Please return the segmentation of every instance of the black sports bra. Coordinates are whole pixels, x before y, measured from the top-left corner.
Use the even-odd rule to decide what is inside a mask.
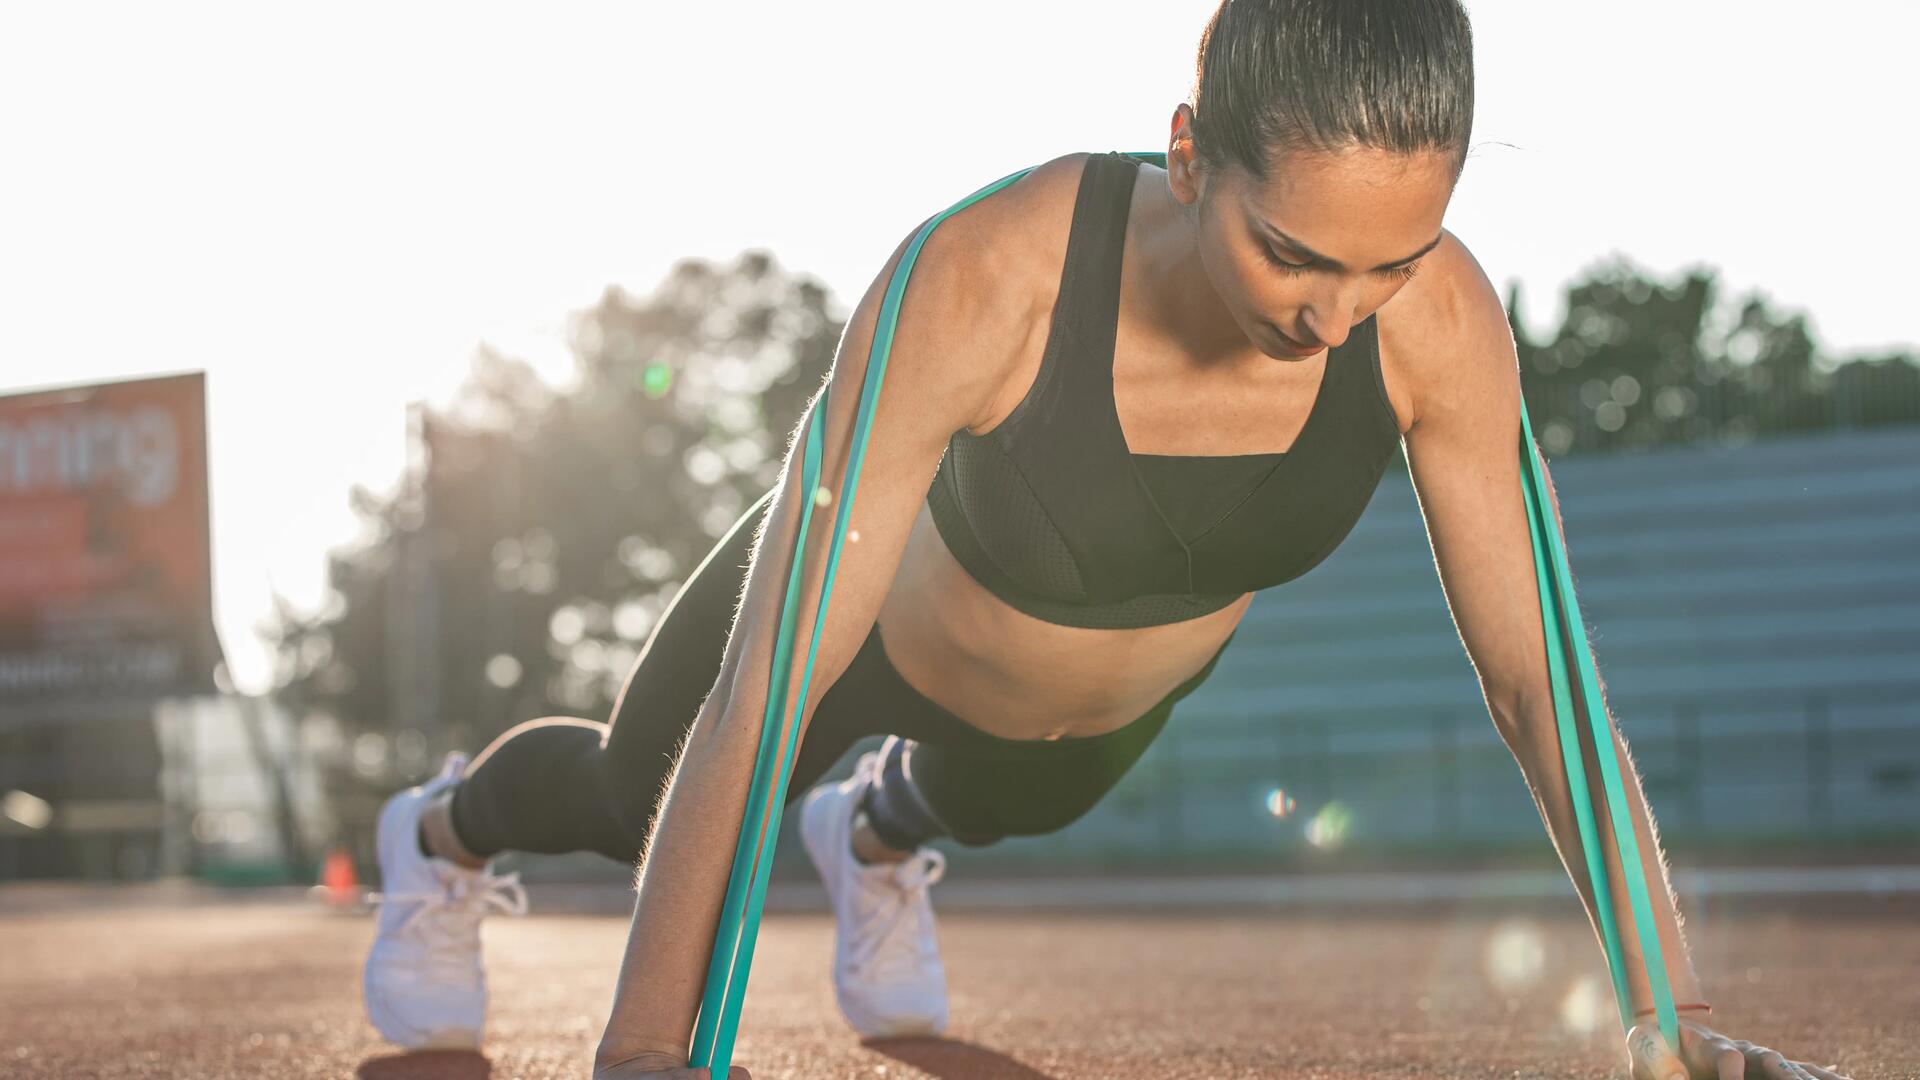
[[[1112,382],[1122,251],[1139,159],[1113,152],[1089,156],[1078,192],[1050,334],[1033,386],[1009,415],[987,434],[954,433],[927,495],[933,519],[946,545],[966,571],[1011,606],[1043,620],[1078,627],[1129,628],[1189,620],[1227,606],[1248,592],[1290,581],[1317,565],[1344,539],[1364,509],[1400,439],[1381,379],[1374,317],[1364,320],[1327,356],[1322,382],[1306,424],[1287,453],[1226,456],[1132,455],[1118,421]]]

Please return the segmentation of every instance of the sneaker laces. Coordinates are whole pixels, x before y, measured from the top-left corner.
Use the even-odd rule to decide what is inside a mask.
[[[855,948],[851,966],[854,972],[898,970],[902,965],[911,966],[919,962],[919,935],[910,932],[915,919],[930,887],[944,876],[945,858],[937,849],[925,849],[895,866],[888,878],[898,889],[884,916],[877,920],[878,933],[865,935]]]
[[[529,902],[518,870],[498,876],[483,868],[460,872],[446,881],[445,888],[434,892],[372,893],[368,900],[380,904],[407,902],[418,904],[396,927],[395,934],[419,941],[424,947],[424,968],[441,981],[463,981],[472,974],[479,920],[496,910],[520,917],[528,912]]]
[[[860,781],[863,788],[879,784],[883,770],[880,753],[876,751],[867,751],[857,761],[852,775]]]

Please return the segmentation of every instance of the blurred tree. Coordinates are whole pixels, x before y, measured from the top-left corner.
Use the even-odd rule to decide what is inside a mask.
[[[1834,373],[1830,391],[1836,423],[1842,426],[1873,426],[1913,423],[1920,419],[1920,367],[1910,353],[1896,352],[1877,357],[1861,356],[1843,365]]]
[[[311,614],[281,603],[263,630],[277,657],[276,685],[288,707],[336,728],[335,805],[361,803],[432,768],[433,749],[478,748],[513,723],[546,714],[605,718],[636,654],[684,578],[746,507],[772,486],[800,412],[830,365],[843,326],[824,287],[756,250],[721,268],[694,259],[677,264],[651,296],[637,299],[614,287],[569,320],[576,376],[568,387],[547,386],[527,364],[483,348],[448,409],[419,417],[417,459],[390,497],[355,488],[350,499],[364,529],[359,541],[329,554],[330,604]]]
[[[1711,270],[1691,269],[1672,282],[1656,281],[1624,259],[1604,261],[1568,287],[1562,325],[1548,342],[1537,343],[1525,332],[1518,287],[1509,288],[1509,324],[1514,328],[1528,410],[1541,446],[1550,454],[1703,441],[1728,441],[1832,427],[1920,422],[1920,369],[1908,353],[1830,363],[1821,354],[1802,315],[1777,312],[1758,294],[1746,296],[1726,326],[1716,325],[1718,284]]]

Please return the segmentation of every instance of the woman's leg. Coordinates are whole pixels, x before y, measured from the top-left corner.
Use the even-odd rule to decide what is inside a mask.
[[[770,492],[743,515],[682,586],[640,654],[616,704],[612,724],[553,718],[520,724],[497,739],[456,779],[450,773],[395,796],[382,809],[379,845],[384,889],[380,922],[362,979],[368,1011],[378,1031],[407,1047],[480,1044],[487,996],[480,958],[479,917],[492,907],[486,896],[526,898],[511,877],[493,877],[485,868],[489,856],[508,850],[553,853],[590,850],[630,865],[637,861],[653,823],[656,806],[705,698],[718,678],[754,539],[772,497]],[[794,763],[786,802],[792,804],[864,734],[874,719],[860,673],[851,671],[822,691]],[[467,863],[467,871],[425,856]]]
[[[717,680],[756,532],[773,495],[771,491],[747,510],[682,586],[642,650],[615,705],[611,724],[560,718],[529,721],[502,734],[472,762],[451,796],[451,825],[459,845],[480,858],[507,850],[550,853],[590,850],[629,864],[637,860],[668,778],[698,711]],[[859,737],[859,717],[828,705],[835,696],[829,687],[805,735],[789,784],[787,804],[797,800]]]
[[[865,803],[874,832],[890,848],[909,849],[938,836],[949,836],[964,847],[984,847],[1010,836],[1037,836],[1056,832],[1082,817],[1118,783],[1160,732],[1171,712],[1171,705],[1163,703],[1122,730],[1095,739],[1036,741],[1036,745],[984,746],[971,742],[925,742],[891,737],[882,751],[880,778]]]

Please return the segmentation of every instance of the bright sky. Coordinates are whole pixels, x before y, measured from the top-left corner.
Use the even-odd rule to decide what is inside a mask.
[[[998,177],[1072,150],[1163,150],[1169,112],[1187,93],[1196,41],[1215,0],[975,0],[958,7],[871,0],[810,3],[166,5],[12,4],[0,10],[0,390],[189,369],[208,372],[217,621],[242,688],[264,688],[268,661],[253,632],[274,588],[309,606],[322,595],[325,549],[353,536],[349,484],[388,485],[401,464],[406,403],[447,397],[482,340],[564,375],[561,322],[612,282],[645,293],[681,255],[726,260],[754,245],[826,281],[847,308],[904,235],[926,217]],[[1806,4],[1618,2],[1603,6],[1476,0],[1477,145],[1447,219],[1497,282],[1522,281],[1536,326],[1553,320],[1560,285],[1594,259],[1618,251],[1663,274],[1700,261],[1811,316],[1818,338],[1838,353],[1920,341],[1901,258],[1920,246],[1906,80],[1920,7],[1851,0]]]

